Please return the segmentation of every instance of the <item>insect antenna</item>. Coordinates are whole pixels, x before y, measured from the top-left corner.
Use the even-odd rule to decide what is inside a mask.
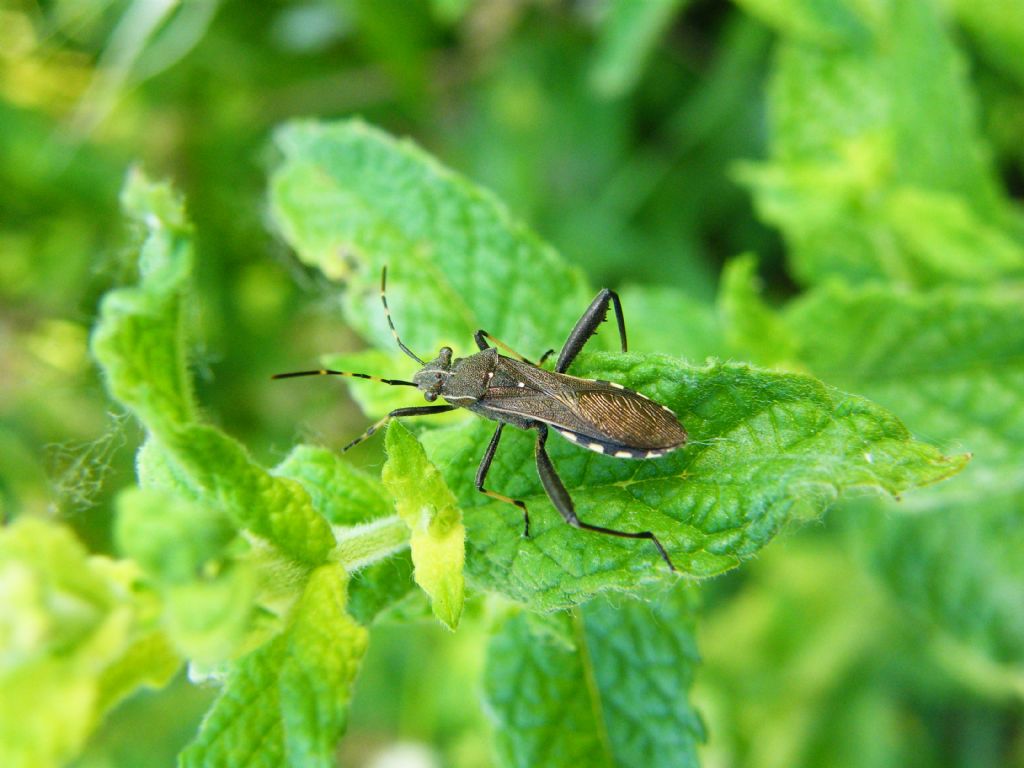
[[[309,376],[331,375],[358,378],[374,381],[394,386],[408,386],[415,387],[416,383],[402,380],[384,378],[362,373],[338,371],[327,369],[312,370],[274,374],[271,379],[280,379]]]
[[[389,327],[396,342],[403,352],[422,365],[426,365],[425,361],[421,359],[404,344],[401,340],[394,325],[386,299],[385,291],[386,285],[386,278],[387,266],[382,267],[381,288],[381,299]]]

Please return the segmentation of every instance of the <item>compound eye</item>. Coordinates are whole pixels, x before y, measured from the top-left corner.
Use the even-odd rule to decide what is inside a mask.
[[[437,393],[430,391],[424,392],[424,397],[427,402],[434,402],[437,398]]]

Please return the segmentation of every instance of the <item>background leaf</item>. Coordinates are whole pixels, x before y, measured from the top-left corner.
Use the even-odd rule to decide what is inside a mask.
[[[636,3],[625,0],[607,0],[602,11],[599,45],[592,68],[591,77],[594,88],[601,94],[608,97],[617,97],[628,91],[640,76],[646,57],[670,23],[673,17],[685,4],[685,0],[656,0],[652,2]]]
[[[162,686],[175,674],[181,662],[154,621],[154,597],[138,584],[138,569],[130,562],[91,557],[66,527],[29,518],[0,529],[0,576],[4,597],[0,620],[0,680],[5,694],[0,699],[0,760],[7,765],[58,766],[75,756],[100,718],[124,697],[142,686]]]
[[[859,281],[882,278],[912,285],[928,285],[944,279],[979,281],[1024,271],[1024,254],[1019,228],[997,186],[991,164],[979,140],[975,104],[965,82],[959,57],[942,25],[935,3],[928,2],[897,3],[876,10],[840,0],[819,4],[793,0],[764,15],[786,33],[777,51],[770,101],[773,135],[771,162],[743,169],[742,178],[751,186],[763,216],[784,231],[795,276],[807,284],[833,276]],[[790,14],[830,31],[823,36],[780,20]],[[832,40],[831,31],[853,24],[859,33]],[[751,10],[764,11],[766,4],[750,3]]]
[[[686,699],[697,660],[694,636],[694,592],[680,585],[655,597],[654,603],[631,599],[597,600],[582,608],[552,616],[562,640],[553,634],[540,633],[525,614],[515,614],[502,621],[491,640],[484,680],[486,698],[497,733],[497,746],[502,764],[521,766],[547,764],[697,766],[697,745],[704,737],[702,722]]]
[[[286,631],[243,659],[229,676],[224,689],[208,714],[196,739],[180,757],[183,766],[251,760],[269,764],[335,765],[335,746],[345,726],[352,683],[367,642],[366,631],[345,613],[345,574],[338,566],[325,566],[313,572]]]
[[[1024,418],[1018,395],[1024,382],[1024,338],[1018,321],[1023,294],[1016,284],[985,289],[943,287],[924,294],[880,286],[860,288],[830,287],[816,290],[791,307],[786,320],[801,340],[801,356],[816,371],[900,411],[914,431],[953,449],[974,448],[975,456],[966,472],[970,494],[939,487],[907,500],[911,508],[928,514],[893,520],[881,510],[874,513],[862,532],[870,559],[885,573],[895,590],[959,635],[988,650],[997,660],[1019,662],[1024,630],[1019,609],[1024,563],[1017,554],[1024,550],[1014,520],[1021,500]]]

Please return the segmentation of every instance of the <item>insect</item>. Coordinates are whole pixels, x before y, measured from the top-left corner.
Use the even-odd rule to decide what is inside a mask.
[[[583,448],[621,459],[647,459],[660,457],[684,445],[688,434],[669,408],[614,382],[579,378],[565,373],[599,325],[605,321],[610,304],[614,309],[623,353],[628,349],[620,296],[608,289],[602,289],[576,323],[561,350],[552,371],[544,370],[481,328],[473,336],[480,351],[466,358],[453,358],[453,349],[442,346],[437,357],[429,362],[422,360],[400,340],[386,301],[386,266],[381,274],[381,299],[388,325],[400,349],[422,366],[410,381],[325,369],[276,374],[275,379],[305,376],[328,375],[362,378],[394,386],[417,387],[429,403],[441,396],[448,404],[396,408],[343,448],[344,452],[363,441],[393,418],[431,415],[464,408],[499,423],[476,471],[475,488],[487,496],[520,508],[524,518],[524,536],[529,536],[529,514],[525,502],[485,488],[486,478],[506,425],[537,432],[535,455],[539,477],[550,500],[568,525],[587,531],[624,538],[649,539],[672,571],[676,569],[660,541],[651,531],[627,532],[580,521],[571,498],[548,456],[546,445],[550,429]],[[538,362],[542,364],[555,350],[549,350]]]

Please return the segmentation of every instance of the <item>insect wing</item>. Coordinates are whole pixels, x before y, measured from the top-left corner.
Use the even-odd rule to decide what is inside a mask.
[[[592,450],[624,458],[648,458],[661,455],[684,444],[687,436],[673,412],[666,407],[618,384],[557,374],[503,358],[501,370],[492,380],[486,407],[490,411],[547,423],[569,440]]]
[[[579,431],[582,436],[597,437],[615,446],[642,451],[646,455],[655,455],[672,450],[684,444],[687,437],[686,432],[670,409],[638,393],[608,382],[584,380],[579,380],[574,390],[576,405],[575,411],[580,421],[592,428]]]

